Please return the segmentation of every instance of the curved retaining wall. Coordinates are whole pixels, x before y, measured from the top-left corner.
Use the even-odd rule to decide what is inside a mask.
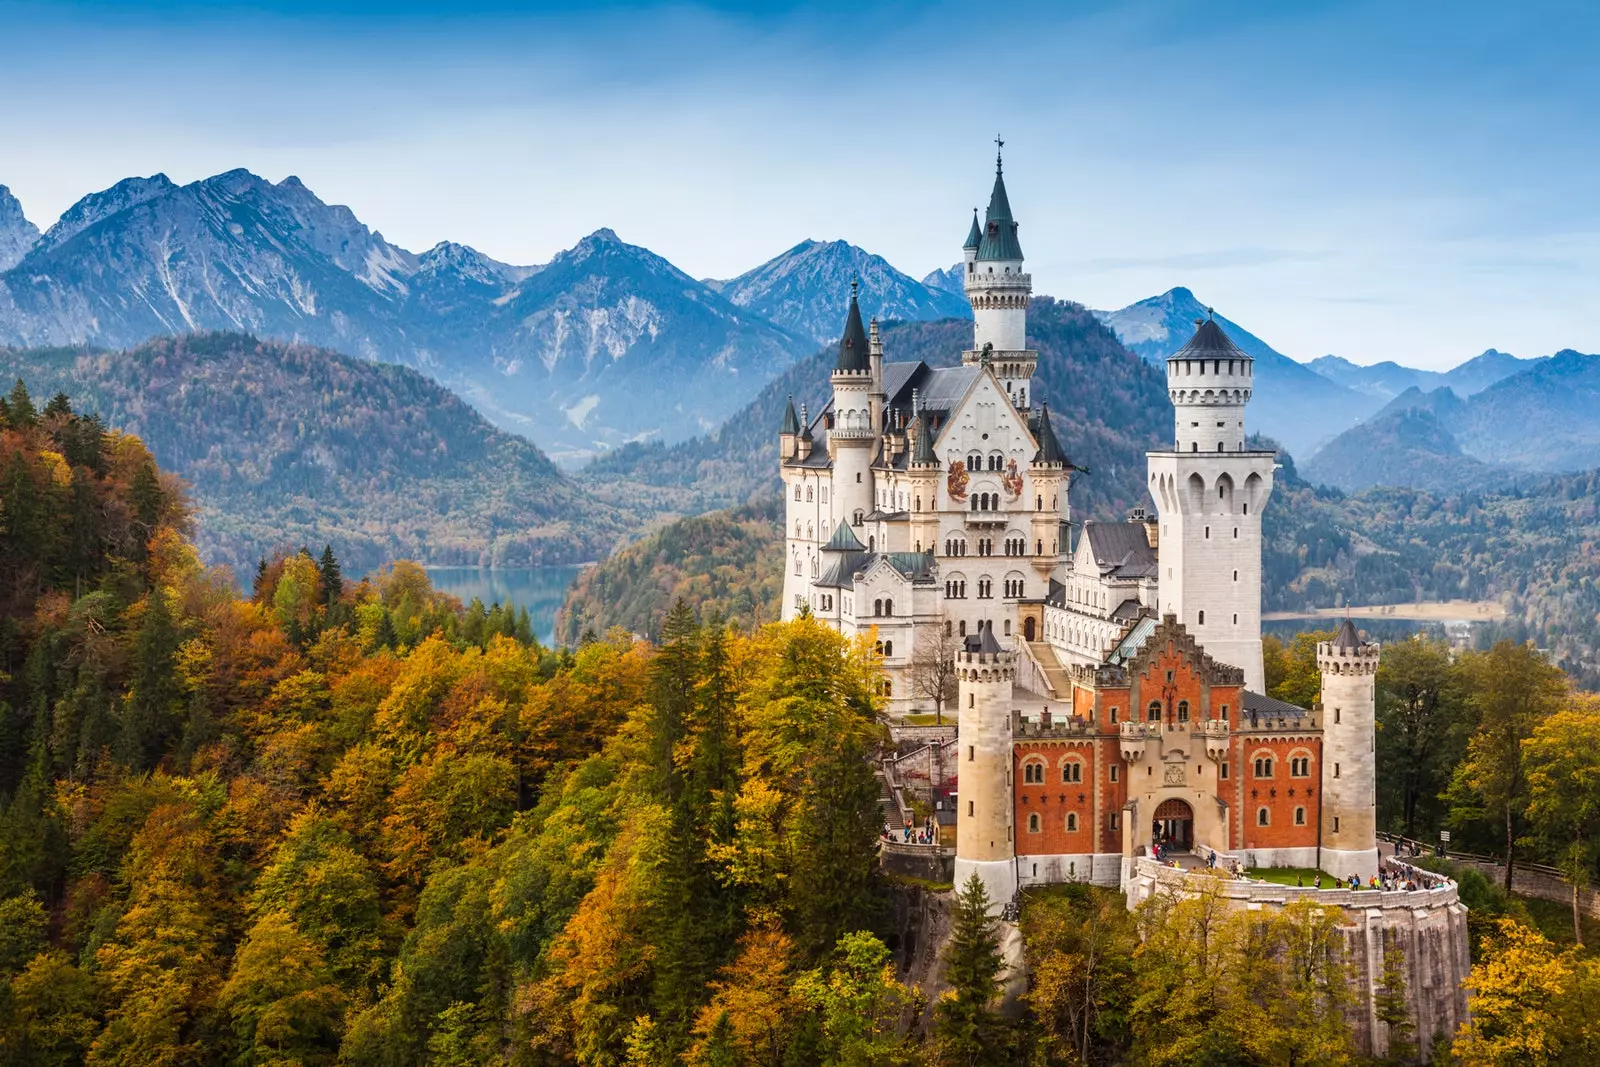
[[[1381,981],[1385,939],[1397,940],[1406,958],[1407,995],[1419,1045],[1426,1057],[1437,1034],[1453,1034],[1467,1015],[1465,983],[1470,967],[1466,907],[1460,903],[1454,882],[1429,889],[1400,891],[1298,888],[1248,880],[1220,879],[1163,866],[1145,857],[1134,861],[1132,875],[1124,885],[1130,909],[1159,893],[1196,893],[1201,884],[1215,888],[1232,906],[1255,910],[1278,907],[1303,898],[1343,909],[1346,953],[1356,979],[1357,1001],[1348,1015],[1360,1052],[1379,1057],[1387,1052],[1387,1037],[1374,1014],[1374,995]]]

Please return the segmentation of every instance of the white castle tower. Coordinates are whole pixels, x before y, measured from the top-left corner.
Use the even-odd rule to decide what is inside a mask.
[[[1260,625],[1261,560],[1261,514],[1271,492],[1276,455],[1270,451],[1246,451],[1245,409],[1252,392],[1253,362],[1208,314],[1187,344],[1167,360],[1169,395],[1175,410],[1174,450],[1148,453],[1149,490],[1159,512],[1159,612],[1176,616],[1216,660],[1243,668],[1247,690],[1265,692]]]
[[[1331,642],[1318,643],[1316,660],[1320,669],[1323,737],[1321,785],[1321,869],[1342,878],[1355,875],[1364,882],[1378,872],[1378,857],[1375,820],[1375,679],[1380,657],[1380,645],[1362,642],[1350,620],[1344,620]]]
[[[997,908],[1011,902],[1018,889],[1012,816],[1012,711],[1017,653],[1001,648],[989,624],[967,639],[965,650],[957,654],[959,773],[956,856],[953,881],[958,890],[976,872]]]
[[[1037,365],[1037,352],[1026,349],[1026,315],[1031,293],[1031,276],[1024,272],[1023,256],[1003,179],[1002,161],[997,151],[995,182],[984,222],[980,225],[976,210],[963,251],[965,271],[964,290],[974,311],[974,347],[962,357],[967,365],[987,358],[1018,411],[1031,407],[1029,382]]]
[[[860,525],[865,515],[873,511],[873,476],[871,465],[877,442],[880,390],[874,374],[876,361],[870,350],[858,303],[856,282],[852,281],[850,302],[845,331],[840,342],[836,366],[830,378],[833,394],[833,425],[828,434],[828,444],[832,453],[834,498],[832,518],[835,526],[841,523]]]

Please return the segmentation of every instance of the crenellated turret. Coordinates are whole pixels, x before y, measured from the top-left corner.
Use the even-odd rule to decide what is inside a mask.
[[[967,637],[964,650],[956,655],[959,712],[958,737],[962,755],[959,767],[955,883],[960,886],[975,872],[984,883],[997,911],[1012,900],[1018,888],[1012,818],[1012,708],[1017,669],[1017,652],[1000,646],[990,624],[980,625],[978,634]]]
[[[1365,881],[1377,872],[1378,858],[1375,817],[1375,681],[1380,659],[1380,645],[1363,642],[1349,618],[1344,619],[1331,642],[1318,643],[1316,653],[1321,679],[1321,699],[1323,723],[1321,869],[1345,879],[1353,874]]]

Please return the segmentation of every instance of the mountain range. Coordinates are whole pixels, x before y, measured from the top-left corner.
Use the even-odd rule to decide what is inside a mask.
[[[804,242],[739,278],[709,284],[694,279],[656,254],[601,228],[541,266],[510,266],[461,244],[442,242],[421,255],[392,244],[342,206],[325,204],[294,176],[274,184],[242,169],[181,186],[161,174],[127,180],[81,199],[41,236],[8,192],[0,192],[0,344],[131,346],[157,335],[221,329],[313,344],[421,370],[468,399],[496,423],[530,437],[557,458],[568,462],[632,440],[676,440],[713,429],[795,359],[811,351],[847,297],[849,277],[860,277],[863,304],[888,318],[922,318],[969,314],[965,301],[924,285],[845,242]]]
[[[0,360],[39,400],[64,392],[79,412],[98,414],[112,430],[139,435],[163,467],[184,478],[198,517],[196,543],[208,563],[229,563],[240,577],[251,574],[258,559],[279,547],[319,549],[328,542],[355,575],[398,558],[485,566],[580,562],[604,557],[640,520],[595,500],[563,475],[532,442],[493,426],[459,398],[419,372],[296,344],[265,342],[243,334],[201,333],[158,339],[124,352],[70,348],[0,351]]]
[[[827,243],[809,239],[734,279],[705,283],[739,307],[748,308],[818,344],[836,340],[847,295],[841,283],[847,280],[859,281],[862,315],[886,320],[971,319],[971,307],[962,290],[918,282],[896,270],[886,260],[839,239]]]
[[[1405,367],[1392,361],[1363,366],[1334,355],[1325,355],[1304,364],[1324,377],[1354,390],[1388,400],[1414,387],[1426,393],[1444,387],[1461,397],[1470,396],[1505,378],[1518,374],[1541,362],[1541,358],[1524,359],[1492,348],[1448,371],[1442,372]]]
[[[1518,480],[1518,475],[1578,471],[1600,467],[1600,357],[1565,350],[1545,359],[1518,361],[1526,368],[1464,397],[1452,386],[1440,386],[1428,392],[1411,385],[1365,423],[1337,437],[1302,465],[1308,479],[1352,491],[1375,485],[1405,486],[1440,491],[1490,487]]]

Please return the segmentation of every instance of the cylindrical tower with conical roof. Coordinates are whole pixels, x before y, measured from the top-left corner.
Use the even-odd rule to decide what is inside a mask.
[[[974,312],[974,347],[963,355],[967,364],[987,358],[1018,410],[1027,410],[1031,403],[1030,381],[1037,364],[1037,353],[1027,349],[1026,318],[1031,291],[1031,276],[1025,272],[1016,223],[1013,217],[1004,181],[1002,163],[997,152],[995,181],[984,221],[980,227],[976,215],[964,249],[964,289]]]

